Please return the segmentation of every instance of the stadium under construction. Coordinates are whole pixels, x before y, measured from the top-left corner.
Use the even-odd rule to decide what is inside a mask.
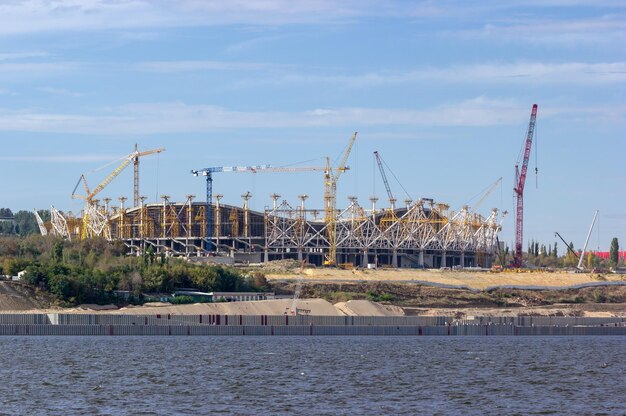
[[[336,209],[336,186],[340,175],[348,169],[345,164],[356,136],[355,132],[339,166],[330,167],[328,160],[324,168],[303,168],[303,170],[324,170],[325,182],[324,209],[311,209],[306,206],[307,195],[301,195],[294,205],[275,194],[270,196],[270,205],[262,212],[249,209],[250,192],[242,195],[242,206],[221,204],[222,195],[213,195],[211,172],[226,171],[221,168],[209,168],[191,173],[207,176],[207,198],[204,202],[194,201],[195,196],[187,195],[185,202],[173,202],[164,194],[160,203],[148,203],[138,193],[138,173],[139,157],[165,150],[160,149],[144,152],[135,151],[97,187],[90,191],[85,178],[81,176],[85,191],[85,208],[79,217],[62,213],[52,207],[51,223],[46,224],[38,217],[41,231],[71,239],[99,237],[123,241],[131,254],[138,255],[148,250],[169,256],[204,257],[209,261],[258,263],[282,259],[295,259],[315,265],[348,265],[364,267],[388,266],[395,267],[490,267],[498,246],[498,236],[506,212],[500,213],[496,208],[486,217],[474,212],[467,205],[455,212],[446,204],[429,199],[405,200],[403,206],[396,208],[396,200],[390,192],[380,160],[379,165],[389,195],[389,207],[377,208],[378,198],[370,198],[365,208],[356,197],[348,197],[347,209]],[[110,198],[95,199],[96,195],[132,161],[135,166],[135,187],[133,207],[125,207],[126,198],[119,198],[119,205],[113,208]],[[230,171],[253,171],[270,167],[235,167]]]

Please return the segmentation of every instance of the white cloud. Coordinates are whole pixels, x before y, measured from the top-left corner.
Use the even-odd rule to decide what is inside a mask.
[[[178,0],[174,2],[162,0],[18,0],[0,3],[0,35],[9,35],[49,31],[71,31],[76,30],[89,31],[107,29],[218,25],[235,24],[270,25],[336,22],[364,15],[380,15],[394,9],[392,1],[358,0],[346,0],[339,2],[332,0],[228,0]]]
[[[273,83],[313,83],[317,82],[341,84],[352,87],[363,87],[393,84],[401,84],[431,82],[437,82],[467,84],[527,83],[562,84],[590,85],[594,84],[621,83],[626,82],[626,62],[596,63],[570,62],[559,63],[522,62],[518,63],[492,63],[472,65],[460,65],[441,68],[422,68],[401,72],[375,72],[357,75],[310,75],[290,74],[266,82]]]
[[[599,44],[612,45],[626,40],[626,19],[619,15],[608,15],[583,19],[549,19],[540,17],[492,22],[485,25],[480,30],[473,30],[452,32],[451,36],[463,38],[486,38],[498,41],[535,43],[542,44],[559,44],[579,46],[587,46]]]
[[[135,104],[122,106],[97,115],[84,115],[5,111],[0,111],[0,131],[54,132],[61,133],[107,135],[137,135],[173,133],[211,132],[238,129],[302,128],[317,127],[340,127],[359,128],[363,126],[485,126],[518,124],[529,112],[529,104],[508,100],[499,100],[479,97],[474,99],[423,109],[356,108],[322,108],[296,112],[236,111],[214,106],[177,103]],[[617,106],[569,108],[544,106],[541,110],[542,118],[559,117],[571,120],[592,118],[617,123],[623,122],[626,117],[626,108]]]
[[[276,65],[264,63],[244,62],[212,61],[205,61],[197,60],[195,61],[162,61],[142,62],[134,65],[133,68],[136,70],[148,72],[159,72],[163,73],[176,72],[198,71],[215,70],[227,71],[236,70],[261,70],[276,67]]]
[[[11,61],[18,60],[35,58],[48,57],[49,54],[41,52],[18,52],[16,53],[0,53],[0,61]]]
[[[5,63],[0,62],[0,73],[14,73],[18,74],[31,73],[44,73],[48,74],[54,72],[56,73],[63,72],[74,69],[79,65],[75,63],[65,62],[52,63],[38,62],[13,63],[15,62]]]
[[[313,83],[322,83],[341,84],[351,87],[368,87],[381,85],[431,82],[460,83],[470,84],[519,83],[572,84],[582,85],[616,83],[626,82],[626,62],[602,62],[598,63],[572,62],[553,63],[537,62],[467,64],[444,67],[427,67],[404,71],[373,72],[360,74],[324,75],[302,73],[303,69],[292,71],[296,66],[256,62],[198,61],[163,61],[141,62],[131,66],[135,70],[148,72],[169,73],[216,70],[227,71],[248,71],[279,70],[280,74],[274,74],[269,78],[256,77],[252,80],[238,79],[237,84],[252,83],[256,84]]]

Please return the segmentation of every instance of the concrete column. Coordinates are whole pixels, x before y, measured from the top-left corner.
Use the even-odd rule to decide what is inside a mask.
[[[264,253],[264,263],[268,263],[269,261],[269,253],[267,248],[265,248]]]
[[[441,264],[440,266],[441,268],[446,267],[446,253],[447,252],[443,251],[441,257]]]
[[[299,248],[297,252],[297,257],[298,261],[302,261],[303,255],[301,254],[303,254],[301,249]]]
[[[460,263],[461,267],[465,267],[465,252],[463,251],[461,252]]]
[[[362,262],[361,266],[364,268],[367,268],[368,260],[368,254],[367,250],[364,250],[362,254]]]
[[[393,268],[397,268],[398,266],[398,262],[397,251],[394,247],[393,251],[392,260],[392,266]]]
[[[425,251],[421,250],[419,252],[419,258],[418,265],[422,267],[424,267],[424,252]]]

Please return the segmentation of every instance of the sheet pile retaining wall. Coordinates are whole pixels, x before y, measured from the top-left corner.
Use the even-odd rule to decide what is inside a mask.
[[[613,335],[626,336],[626,326],[603,326],[587,327],[583,326],[557,327],[522,327],[511,325],[497,325],[420,326],[331,326],[298,325],[290,326],[217,326],[183,325],[67,325],[16,324],[12,325],[0,324],[0,336],[43,336],[47,335],[66,336],[207,336],[211,335],[228,336],[333,336],[390,336],[394,335],[405,336],[527,336],[535,335],[548,336]]]
[[[167,315],[68,314],[52,313],[48,314],[0,314],[0,335],[99,335],[103,336],[118,335],[177,335],[181,336],[204,335],[394,335],[485,336],[536,335],[626,335],[626,318],[620,317],[603,318],[522,316],[516,317],[476,317],[472,319],[458,320],[444,316],[428,317],[418,316],[378,317],[350,316],[224,315]]]

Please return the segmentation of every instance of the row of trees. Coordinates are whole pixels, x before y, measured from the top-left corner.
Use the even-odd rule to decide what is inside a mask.
[[[30,211],[22,210],[13,213],[11,209],[7,208],[0,208],[0,218],[4,220],[0,222],[0,235],[22,235],[22,236],[39,233],[39,228],[34,213]],[[50,220],[50,211],[46,210],[37,211],[45,222]]]
[[[24,281],[52,294],[65,304],[96,303],[116,302],[117,298],[114,291],[129,291],[133,301],[141,301],[144,293],[161,293],[168,294],[181,287],[191,287],[204,291],[252,291],[267,290],[267,282],[262,275],[245,276],[233,268],[192,264],[182,259],[172,259],[156,256],[152,250],[147,250],[142,257],[127,257],[125,245],[118,243],[110,243],[103,239],[95,239],[71,242],[48,236],[44,237],[32,235],[25,237],[10,237],[0,238],[0,273],[14,275],[25,269]]]
[[[582,250],[575,250],[573,243],[570,242],[563,255],[559,257],[559,246],[556,242],[547,246],[531,239],[528,245],[527,251],[524,255],[524,260],[526,264],[538,267],[551,267],[555,268],[566,267],[573,267],[577,265],[579,261],[579,256]],[[623,259],[619,259],[619,243],[617,238],[613,238],[611,242],[610,254],[608,259],[604,259],[591,252],[587,252],[583,261],[583,266],[590,270],[595,268],[606,269],[623,265]],[[512,259],[513,254],[507,245],[500,259],[507,265]]]

